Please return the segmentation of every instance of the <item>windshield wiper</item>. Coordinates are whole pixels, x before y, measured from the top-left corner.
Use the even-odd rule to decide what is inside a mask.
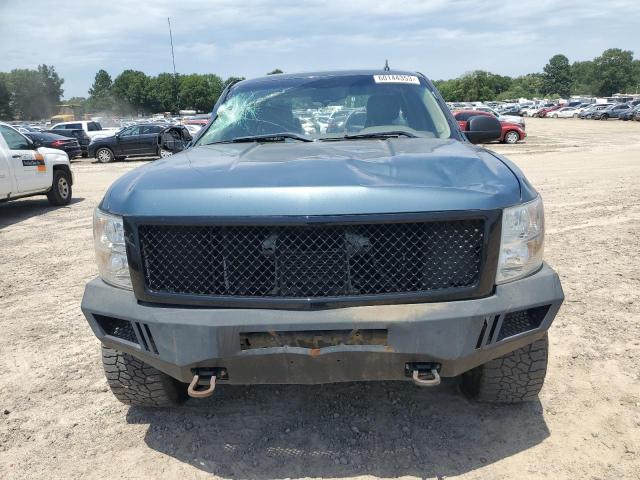
[[[257,135],[250,136],[238,137],[228,140],[218,141],[207,144],[236,143],[265,142],[274,142],[283,141],[286,139],[292,139],[305,142],[312,142],[313,140],[293,132],[281,132],[281,133]]]
[[[397,131],[391,131],[377,132],[358,134],[345,135],[340,138],[349,139],[365,139],[370,138],[374,139],[395,138],[402,136],[412,138],[417,138],[417,135],[406,131],[399,130]]]

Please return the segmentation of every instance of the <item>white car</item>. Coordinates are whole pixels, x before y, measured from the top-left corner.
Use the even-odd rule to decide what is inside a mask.
[[[526,108],[522,110],[522,113],[523,117],[534,117],[537,112],[542,108],[544,107],[534,105]]]
[[[0,202],[35,195],[46,195],[51,205],[66,205],[70,203],[72,196],[73,175],[67,154],[60,150],[43,147],[36,147],[32,141],[7,124],[0,123]]]
[[[519,124],[524,125],[524,118],[517,116],[511,116],[507,115],[507,116],[502,115],[492,108],[485,105],[479,105],[481,106],[467,107],[463,108],[466,110],[476,110],[485,112],[490,113],[497,117],[499,121],[502,121],[510,123],[515,123]]]
[[[551,112],[546,116],[550,116],[552,118],[568,118],[577,117],[578,113],[579,113],[575,107],[564,107],[557,110]]]
[[[100,123],[93,121],[75,121],[71,122],[63,122],[55,124],[50,130],[76,130],[80,129],[84,130],[88,137],[92,139],[100,138],[114,135],[119,130],[116,128],[103,128]]]

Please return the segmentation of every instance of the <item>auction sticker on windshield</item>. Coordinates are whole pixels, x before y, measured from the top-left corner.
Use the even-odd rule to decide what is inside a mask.
[[[374,75],[374,83],[398,83],[415,84],[419,86],[420,82],[417,76],[409,75],[400,75],[391,74],[387,75]]]

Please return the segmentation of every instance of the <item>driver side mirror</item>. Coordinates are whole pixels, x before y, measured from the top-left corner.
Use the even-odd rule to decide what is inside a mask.
[[[477,115],[470,117],[467,121],[467,128],[464,132],[468,140],[472,143],[476,144],[483,143],[500,139],[502,131],[501,123],[494,116]]]
[[[34,150],[35,150],[43,145],[42,144],[41,142],[37,140],[33,140],[27,137],[24,138],[26,138],[28,143],[29,149]]]

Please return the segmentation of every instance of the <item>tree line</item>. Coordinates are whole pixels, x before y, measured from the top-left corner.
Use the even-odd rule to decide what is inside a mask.
[[[614,48],[606,50],[593,60],[570,62],[564,54],[554,55],[544,67],[542,72],[513,77],[499,75],[480,70],[469,72],[458,78],[434,82],[446,101],[470,101],[509,100],[521,98],[567,98],[571,95],[598,96],[610,96],[615,93],[638,93],[640,89],[640,60],[634,59],[632,51]],[[125,70],[113,79],[106,70],[98,70],[87,97],[72,97],[64,102],[79,107],[79,113],[111,113],[124,116],[162,112],[175,112],[182,109],[209,112],[228,83],[244,79],[240,77],[230,77],[225,80],[215,74],[179,74],[161,73],[156,76],[149,76],[138,70]],[[56,113],[62,97],[64,80],[58,75],[54,67],[42,64],[36,70],[15,69],[7,73],[0,72],[0,118],[32,120],[47,118]],[[278,68],[268,74],[283,73]]]
[[[125,70],[113,80],[107,71],[101,69],[96,74],[88,98],[80,98],[70,99],[70,103],[75,103],[88,112],[111,112],[122,115],[133,115],[157,112],[176,112],[180,110],[195,110],[199,112],[209,112],[227,85],[244,79],[244,77],[230,77],[225,80],[215,74],[179,74],[161,73],[156,76],[147,76],[143,71]],[[266,75],[284,73],[279,69],[275,69]]]
[[[176,112],[181,109],[195,110],[202,112],[210,111],[225,87],[229,84],[245,78],[239,77],[230,77],[225,80],[215,74],[179,74],[161,73],[156,76],[148,76],[144,72],[133,70],[125,70],[114,79],[103,68],[97,72],[87,97],[73,97],[62,102],[63,89],[61,88],[64,81],[57,74],[54,67],[40,65],[37,70],[17,69],[7,73],[0,72],[0,119],[10,119],[37,120],[51,117],[57,110],[57,106],[62,103],[77,106],[77,113],[94,113],[113,114],[126,116],[159,112]],[[267,74],[284,73],[280,70],[276,69]]]
[[[565,55],[559,54],[553,56],[548,62],[541,73],[532,73],[516,77],[503,76],[480,70],[469,72],[457,78],[448,80],[438,80],[434,82],[446,101],[467,101],[512,100],[520,98],[567,98],[573,95],[607,97],[617,93],[640,93],[640,60],[634,60],[632,51],[614,48],[605,50],[600,56],[588,61],[578,61],[571,63]]]
[[[62,86],[64,81],[56,72],[55,67],[43,64],[34,69],[15,69],[8,73],[0,72],[0,119],[22,118],[31,120],[50,117],[56,110],[63,92]]]

